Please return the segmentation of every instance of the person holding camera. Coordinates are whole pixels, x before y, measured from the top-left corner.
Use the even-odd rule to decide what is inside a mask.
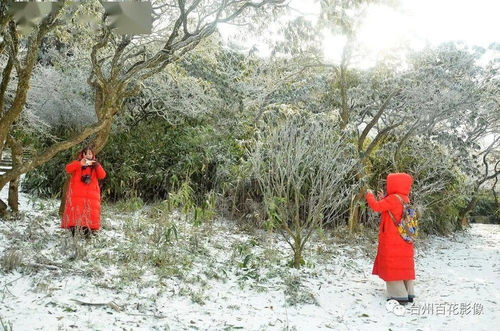
[[[64,212],[62,217],[61,228],[70,229],[74,237],[76,231],[82,231],[87,238],[96,231],[100,229],[100,189],[98,181],[106,178],[106,173],[100,163],[96,160],[95,155],[90,147],[85,147],[79,154],[78,159],[66,165],[65,170],[71,177],[67,194]]]

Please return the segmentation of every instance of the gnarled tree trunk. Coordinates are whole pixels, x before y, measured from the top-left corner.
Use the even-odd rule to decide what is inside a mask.
[[[22,144],[13,137],[9,136],[7,140],[7,143],[11,150],[12,160],[12,169],[19,167],[22,163],[23,153]],[[14,179],[10,181],[9,185],[8,200],[8,204],[12,211],[17,213],[19,210],[19,199],[18,197],[19,193],[19,189],[20,175]]]
[[[359,227],[360,207],[360,203],[362,199],[363,195],[361,194],[355,194],[357,195],[353,195],[350,205],[349,209],[348,228],[350,233],[355,233],[359,231],[360,225]]]

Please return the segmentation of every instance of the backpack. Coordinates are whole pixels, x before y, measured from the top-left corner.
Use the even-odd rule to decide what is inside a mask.
[[[414,243],[418,234],[418,216],[417,209],[409,204],[406,204],[400,196],[396,194],[396,196],[400,201],[403,205],[403,211],[401,221],[398,223],[393,214],[389,210],[388,212],[394,223],[400,235],[406,242],[410,243]]]

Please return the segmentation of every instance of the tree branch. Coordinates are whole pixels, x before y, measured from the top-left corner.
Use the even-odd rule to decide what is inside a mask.
[[[365,152],[365,157],[369,156],[380,140],[386,136],[390,131],[403,124],[404,122],[405,121],[401,121],[393,125],[386,127],[378,133],[374,140],[373,140],[367,148]]]
[[[371,129],[375,126],[382,115],[383,114],[392,98],[402,91],[401,87],[392,92],[386,99],[382,105],[377,113],[368,124],[363,131],[358,141],[358,151],[361,152],[363,148],[364,143]]]
[[[12,169],[0,176],[0,187],[4,187],[9,181],[18,177],[22,174],[30,171],[52,159],[57,153],[68,149],[82,142],[89,136],[98,132],[106,126],[111,119],[107,119],[85,128],[83,131],[66,140],[55,144],[51,146],[44,151],[40,153],[31,160],[23,163],[18,167]]]

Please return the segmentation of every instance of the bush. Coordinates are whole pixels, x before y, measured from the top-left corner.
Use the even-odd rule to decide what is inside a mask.
[[[388,143],[370,159],[371,165],[370,174],[371,172],[370,186],[377,190],[385,190],[385,179],[390,172],[407,172],[413,176],[414,182],[410,196],[412,203],[418,207],[422,214],[419,226],[422,233],[433,234],[446,234],[456,229],[460,209],[464,206],[467,187],[464,175],[454,163],[444,147],[436,143],[422,138],[414,137],[401,150],[398,166],[395,166],[393,156],[396,146],[392,143]]]
[[[474,209],[471,213],[471,218],[474,220],[480,220],[484,222],[500,224],[500,207],[495,200],[493,195],[491,191],[484,190],[478,194],[478,199],[476,205]]]
[[[125,200],[149,202],[160,201],[168,198],[168,193],[179,189],[183,182],[190,182],[193,189],[193,196],[196,204],[203,204],[207,194],[220,186],[218,181],[224,179],[225,175],[218,170],[226,168],[225,163],[231,163],[238,159],[241,148],[237,146],[236,140],[230,132],[218,130],[208,122],[186,121],[178,125],[171,125],[166,120],[153,119],[141,122],[132,129],[115,129],[111,134],[107,144],[97,157],[109,175],[102,182],[102,198],[111,201]],[[46,164],[27,174],[22,186],[24,191],[44,197],[59,197],[66,175],[63,168],[83,146],[83,144],[72,149],[59,154]],[[51,141],[40,141],[39,145],[48,146]]]
[[[351,185],[359,169],[355,152],[351,144],[345,144],[346,137],[341,134],[334,122],[323,116],[314,116],[292,115],[274,128],[269,128],[260,133],[260,137],[251,152],[250,159],[254,177],[259,184],[270,227],[280,229],[293,251],[293,267],[299,267],[303,262],[302,252],[312,233],[325,224],[338,222],[340,216],[347,212],[347,202],[357,187]]]
[[[0,258],[0,266],[2,270],[4,273],[8,273],[16,269],[22,265],[22,253],[18,251],[10,250],[6,250]]]

